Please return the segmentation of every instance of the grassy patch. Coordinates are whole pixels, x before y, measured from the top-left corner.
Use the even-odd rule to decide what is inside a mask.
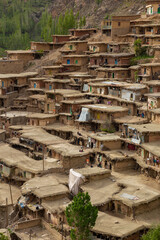
[[[146,59],[150,59],[154,58],[154,56],[144,55],[140,56],[134,57],[131,59],[131,66],[136,65],[137,65],[140,60]]]

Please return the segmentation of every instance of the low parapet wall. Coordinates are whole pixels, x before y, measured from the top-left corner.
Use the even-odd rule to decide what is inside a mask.
[[[38,219],[29,220],[21,222],[16,225],[16,229],[14,230],[21,230],[34,227],[40,225],[41,225],[41,219],[38,218]]]
[[[53,237],[53,239],[60,240],[62,239],[62,235],[57,231],[53,228],[51,228],[50,224],[48,224],[45,220],[38,218],[34,219],[21,222],[17,224],[15,229],[16,231],[23,230],[28,228],[32,228],[38,226],[42,226],[46,228],[46,230],[48,230]]]

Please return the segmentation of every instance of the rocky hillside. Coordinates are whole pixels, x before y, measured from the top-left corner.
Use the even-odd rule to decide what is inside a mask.
[[[70,9],[72,8],[74,12],[75,13],[79,12],[81,16],[86,16],[87,22],[87,26],[90,27],[95,27],[99,26],[102,19],[109,16],[114,15],[122,15],[139,14],[145,11],[145,0],[53,0],[52,7],[52,13],[53,17],[57,17],[60,13],[65,12],[66,9]]]

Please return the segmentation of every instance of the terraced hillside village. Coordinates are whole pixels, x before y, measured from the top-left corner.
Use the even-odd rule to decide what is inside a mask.
[[[0,45],[1,49],[0,70],[0,233],[8,239],[15,240],[23,239],[46,240],[73,239],[69,236],[73,229],[68,223],[66,215],[66,209],[74,200],[78,193],[89,193],[91,204],[98,209],[98,216],[90,231],[90,239],[95,240],[103,239],[110,240],[145,240],[144,236],[154,227],[160,224],[160,4],[160,0],[132,1],[66,1],[48,1],[46,5],[41,1],[16,1],[17,7],[8,0],[0,2],[1,19],[4,27],[6,22],[5,12],[10,16],[4,32],[0,30]],[[10,28],[12,20],[17,27],[16,31]],[[6,6],[2,12],[2,3]],[[29,19],[33,16],[31,26]],[[19,21],[24,24],[18,26]],[[24,14],[19,13],[24,9]],[[12,45],[8,44],[8,39]]]

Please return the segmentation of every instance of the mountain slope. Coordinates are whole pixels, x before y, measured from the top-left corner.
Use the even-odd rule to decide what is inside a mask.
[[[139,14],[145,11],[145,0],[54,0],[52,3],[52,13],[53,17],[57,16],[61,13],[65,12],[66,9],[70,9],[72,8],[74,12],[75,13],[79,12],[81,16],[85,16],[87,20],[87,26],[90,27],[96,27],[100,26],[100,23],[105,17],[113,15],[122,15]]]

